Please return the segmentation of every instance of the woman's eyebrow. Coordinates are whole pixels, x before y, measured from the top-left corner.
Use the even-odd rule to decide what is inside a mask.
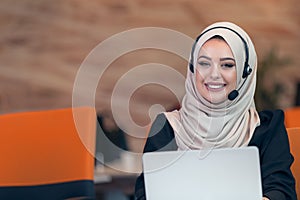
[[[220,58],[220,61],[230,60],[235,61],[235,59],[230,57],[223,57],[225,58]]]
[[[202,58],[210,60],[213,60],[209,57],[205,56],[199,56],[198,59]]]

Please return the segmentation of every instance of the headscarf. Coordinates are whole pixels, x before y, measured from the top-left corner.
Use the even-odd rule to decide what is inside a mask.
[[[193,63],[194,69],[197,65],[197,60],[200,49],[205,42],[215,36],[221,36],[227,43],[231,49],[235,59],[236,64],[237,82],[237,88],[241,87],[239,91],[239,95],[232,101],[230,100],[217,104],[210,103],[200,95],[196,87],[196,75],[197,71],[195,68],[193,73],[188,68],[185,86],[186,93],[182,101],[181,109],[179,111],[167,112],[164,113],[174,131],[176,142],[179,150],[194,149],[203,149],[229,147],[240,147],[248,145],[256,128],[261,123],[255,107],[254,98],[256,83],[257,58],[254,46],[248,34],[238,26],[229,22],[217,22],[207,27],[195,45],[191,62]],[[238,34],[246,41],[249,52],[249,64],[252,69],[252,73],[246,79],[242,78],[246,56],[244,43]],[[224,28],[212,28],[215,27],[227,27],[230,29]]]

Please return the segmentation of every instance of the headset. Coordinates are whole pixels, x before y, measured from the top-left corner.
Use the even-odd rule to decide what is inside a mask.
[[[189,68],[192,73],[194,73],[194,67],[193,63],[194,57],[194,51],[197,43],[202,36],[208,32],[215,29],[226,29],[231,31],[237,35],[240,38],[244,45],[245,53],[245,59],[243,71],[242,78],[245,79],[241,86],[237,89],[229,93],[228,98],[228,99],[232,101],[233,100],[239,95],[239,92],[238,92],[244,84],[248,76],[251,74],[252,70],[248,62],[249,60],[249,49],[247,43],[243,37],[236,31],[235,30],[228,27],[222,26],[217,26],[208,29],[201,33],[196,39],[192,47],[192,49],[189,64]]]

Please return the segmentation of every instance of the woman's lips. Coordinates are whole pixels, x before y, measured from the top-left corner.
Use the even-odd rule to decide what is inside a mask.
[[[221,83],[205,83],[205,85],[207,89],[208,90],[214,92],[216,92],[223,91],[226,85],[227,84]]]

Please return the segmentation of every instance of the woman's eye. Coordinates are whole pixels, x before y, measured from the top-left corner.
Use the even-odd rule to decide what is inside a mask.
[[[222,67],[227,68],[231,68],[235,66],[235,64],[230,63],[229,63],[222,64]]]
[[[210,63],[201,61],[197,63],[201,66],[205,66],[203,67],[207,66],[210,66]]]

